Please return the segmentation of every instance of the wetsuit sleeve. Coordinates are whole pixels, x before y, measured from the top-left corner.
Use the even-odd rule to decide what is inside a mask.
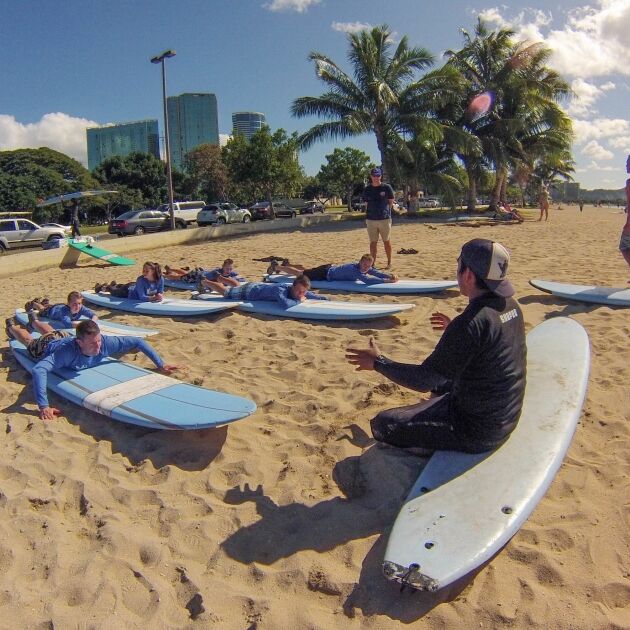
[[[103,343],[104,349],[103,356],[119,355],[136,350],[140,351],[144,354],[159,368],[164,367],[164,362],[160,356],[149,343],[142,338],[138,337],[126,337],[108,336],[103,338]]]
[[[284,308],[287,309],[291,307],[295,306],[300,303],[297,300],[293,299],[288,296],[288,287],[287,290],[283,290],[279,291],[276,297],[277,302]],[[285,286],[280,288],[285,289]]]
[[[381,279],[388,279],[391,277],[389,273],[382,272],[373,267],[371,267],[368,271],[366,276],[367,278],[367,275],[375,277]]]
[[[97,314],[89,308],[84,306],[82,306],[79,312],[79,316],[81,317],[85,317],[89,319],[91,319]]]
[[[448,380],[443,376],[423,363],[419,365],[402,363],[391,361],[385,357],[381,357],[374,362],[374,368],[376,371],[397,384],[416,391],[427,392],[447,385]]]
[[[304,294],[307,299],[320,300],[328,300],[329,298],[325,296],[316,293],[314,292],[308,291]]]
[[[47,386],[47,379],[48,373],[56,369],[67,367],[72,363],[72,350],[65,348],[48,355],[36,363],[32,369],[33,387],[35,394],[37,404],[40,409],[49,406],[46,388]]]
[[[145,278],[143,276],[139,276],[136,281],[134,291],[136,295],[138,300],[143,301],[148,301],[149,299],[147,292],[149,285]]]

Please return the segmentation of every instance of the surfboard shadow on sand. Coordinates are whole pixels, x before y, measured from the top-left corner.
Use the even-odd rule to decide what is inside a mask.
[[[383,557],[390,530],[409,490],[428,459],[411,455],[398,449],[371,446],[359,456],[348,457],[334,465],[332,477],[344,496],[331,498],[310,506],[299,503],[278,506],[260,485],[253,490],[247,483],[243,488],[234,487],[225,494],[224,501],[232,506],[253,501],[260,518],[256,523],[240,528],[220,545],[228,556],[244,564],[272,565],[279,560],[306,550],[326,552],[352,541],[378,536],[363,562],[357,581],[352,583],[333,583],[323,568],[317,575],[308,575],[308,587],[326,595],[338,597],[345,614],[353,618],[357,609],[368,615],[380,614],[406,622],[417,620],[442,602],[454,599],[470,583],[471,575],[436,593],[425,593],[407,589],[402,594],[399,585],[386,579],[382,572]],[[372,441],[362,429],[353,425],[351,442],[361,446]]]
[[[99,441],[105,440],[110,442],[112,453],[119,453],[128,459],[132,467],[137,466],[146,460],[150,460],[156,469],[168,465],[174,466],[187,471],[199,471],[205,469],[220,453],[227,438],[228,426],[188,431],[169,431],[155,430],[111,420],[101,415],[79,407],[49,392],[51,405],[60,409],[64,415],[55,419],[53,422],[65,422],[78,427],[80,431]],[[30,375],[18,365],[10,350],[4,347],[0,352],[0,367],[9,368],[7,381],[24,385],[17,398],[0,409],[3,413],[14,413],[28,416],[28,430],[42,422],[34,402]],[[13,426],[7,425],[7,431],[13,430]]]

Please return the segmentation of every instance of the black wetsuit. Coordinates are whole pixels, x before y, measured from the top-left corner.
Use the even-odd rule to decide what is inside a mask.
[[[504,442],[516,425],[521,412],[526,379],[526,349],[523,317],[519,305],[511,298],[503,298],[491,293],[486,293],[471,301],[462,314],[452,320],[431,355],[420,365],[397,363],[383,357],[375,360],[375,370],[395,382],[416,391],[432,391],[444,395],[425,408],[426,403],[391,409],[380,413],[372,421],[372,431],[375,439],[400,447],[421,447],[434,450],[456,450],[468,452],[481,452],[492,449]]]

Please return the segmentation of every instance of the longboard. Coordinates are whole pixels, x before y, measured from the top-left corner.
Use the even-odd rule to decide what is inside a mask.
[[[188,290],[192,291],[197,290],[198,284],[190,282],[186,282],[182,280],[175,280],[164,277],[164,286],[170,288],[182,290]],[[236,278],[241,282],[243,282],[245,278]]]
[[[98,247],[90,243],[78,241],[70,238],[68,242],[69,247],[73,248],[81,252],[98,259],[103,260],[111,264],[118,265],[131,265],[135,264],[135,260],[127,258]]]
[[[161,302],[145,302],[111,296],[110,294],[98,293],[91,291],[83,291],[82,296],[87,302],[115,310],[120,310],[140,314],[160,316],[167,316],[190,317],[210,314],[238,307],[242,302],[234,301],[204,302],[185,299],[164,298]]]
[[[625,289],[591,285],[575,285],[536,279],[529,281],[532,286],[548,293],[571,300],[583,302],[594,303],[612,306],[630,306],[630,288]]]
[[[62,369],[49,373],[47,382],[48,388],[67,400],[115,420],[154,429],[185,430],[216,427],[230,423],[250,415],[257,409],[255,403],[247,398],[214,391],[181,382],[176,379],[107,357],[99,366],[76,371]],[[19,363],[30,373],[35,364],[23,344],[16,340],[10,340],[10,346]]]
[[[278,302],[264,301],[248,301],[238,302],[224,299],[219,294],[193,294],[194,301],[201,301],[205,303],[218,303],[237,304],[237,309],[245,312],[297,319],[316,320],[340,320],[344,321],[359,320],[367,320],[396,314],[414,308],[414,304],[400,304],[396,303],[380,304],[355,302],[320,300],[307,300],[285,310]]]
[[[342,291],[368,294],[393,295],[434,293],[459,286],[457,281],[421,280],[400,280],[394,283],[381,283],[367,284],[362,281],[320,281],[312,280],[311,284],[312,288],[323,290]],[[295,276],[280,274],[270,274],[265,277],[266,281],[277,283],[290,284],[295,280]]]
[[[97,322],[102,333],[108,335],[146,337],[158,334],[159,330],[139,327],[113,322],[107,320],[99,319]],[[28,325],[28,316],[24,309],[16,309],[15,313],[15,317],[18,322],[23,325]],[[61,322],[57,320],[52,320],[45,318],[40,318],[40,321],[47,323],[56,329],[60,329],[71,330],[64,328]]]
[[[386,577],[422,590],[435,591],[466,575],[487,561],[507,543],[523,524],[545,493],[561,464],[572,438],[585,399],[590,363],[589,341],[585,331],[576,321],[566,318],[552,318],[534,328],[527,336],[527,383],[521,419],[507,442],[493,452],[475,455],[439,450],[431,458],[411,490],[393,526],[384,556],[383,570]]]

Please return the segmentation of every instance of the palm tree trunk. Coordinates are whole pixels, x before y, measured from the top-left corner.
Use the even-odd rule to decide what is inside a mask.
[[[476,205],[476,180],[474,170],[471,166],[467,164],[466,169],[468,176],[467,204],[467,212],[474,212]]]

